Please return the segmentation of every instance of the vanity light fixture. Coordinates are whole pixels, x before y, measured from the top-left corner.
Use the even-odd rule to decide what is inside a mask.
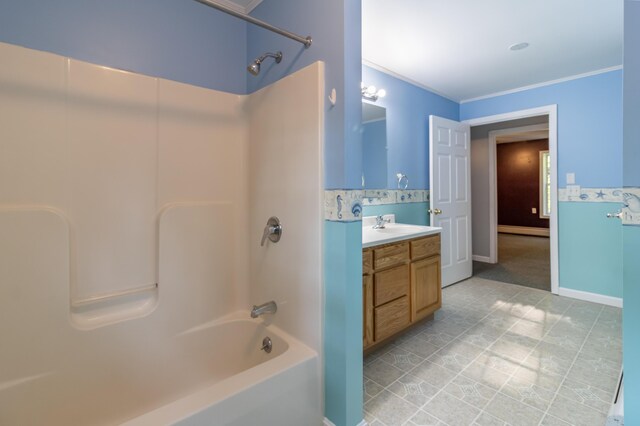
[[[361,89],[362,97],[368,100],[374,101],[374,102],[378,100],[378,98],[382,98],[386,96],[386,91],[383,89],[378,89],[374,86],[367,86],[361,83]]]

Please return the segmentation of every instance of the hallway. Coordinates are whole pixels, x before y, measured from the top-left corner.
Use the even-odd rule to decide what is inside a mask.
[[[550,257],[549,238],[532,236],[498,233],[498,264],[492,264],[473,261],[473,276],[490,280],[516,284],[523,286],[549,291],[551,290],[550,271]]]

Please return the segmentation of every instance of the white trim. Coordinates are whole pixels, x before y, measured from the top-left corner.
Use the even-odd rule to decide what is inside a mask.
[[[527,227],[521,226],[498,225],[497,228],[498,232],[501,233],[515,234],[537,236],[546,237],[550,237],[550,232],[548,228]]]
[[[475,261],[486,263],[496,263],[491,261],[490,257],[477,255],[472,255],[472,260]]]
[[[335,424],[325,417],[323,423],[324,426],[336,426]],[[357,426],[368,426],[368,423],[363,419]]]
[[[539,219],[549,220],[549,215],[544,214],[546,206],[544,201],[545,197],[544,195],[546,190],[546,177],[544,172],[545,164],[544,157],[549,155],[549,150],[544,150],[539,152],[539,204],[538,208],[539,212]]]
[[[576,299],[621,308],[623,307],[623,299],[621,298],[603,295],[587,292],[566,288],[560,288],[558,294],[562,296]]]
[[[548,115],[549,119],[548,125],[549,131],[549,150],[551,158],[551,200],[552,210],[550,220],[550,258],[551,280],[551,291],[554,295],[559,292],[558,240],[558,197],[557,154],[557,104],[540,107],[472,119],[463,121],[471,126],[477,126],[543,115]],[[496,179],[495,143],[495,138],[489,143],[490,191],[490,238],[497,238],[497,203],[495,191],[497,187]],[[492,245],[490,241],[490,258],[497,263],[497,241]]]
[[[455,103],[459,103],[459,101],[449,96],[430,87],[395,72],[389,69],[367,60],[363,59],[362,64],[376,70],[398,79],[422,89],[426,90],[432,93],[442,97]]]
[[[517,88],[493,93],[459,101],[460,104],[463,104],[486,99],[520,92],[543,87],[579,79],[624,69],[622,65],[618,65],[616,66],[610,67],[579,74],[548,81],[534,84]]]

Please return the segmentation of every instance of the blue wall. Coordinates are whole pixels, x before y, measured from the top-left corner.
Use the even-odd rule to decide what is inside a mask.
[[[564,187],[566,183],[566,172],[576,172],[576,183],[585,187],[621,187],[622,180],[622,71],[614,71],[506,95],[460,104],[460,119],[464,120],[554,104],[558,104],[558,170],[559,186]]]
[[[365,180],[365,188],[370,189],[383,189],[387,187],[387,155],[386,120],[373,121],[375,122],[363,123],[362,128],[363,152],[363,172]]]
[[[491,98],[460,104],[460,119],[464,120],[555,104],[558,109],[558,178],[560,187],[565,186],[567,172],[576,172],[576,183],[584,187],[622,187],[622,71],[612,71],[597,75]],[[606,219],[606,213],[620,208],[615,204],[598,204],[585,202],[573,203],[559,202],[559,259],[560,287],[617,297],[622,297],[621,255],[622,233],[620,222]]]
[[[366,66],[362,66],[362,80],[365,85],[373,85],[379,88],[384,88],[387,93],[385,97],[378,100],[375,104],[386,108],[388,158],[387,177],[387,189],[397,189],[396,173],[401,172],[407,175],[409,179],[408,189],[429,189],[429,115],[435,115],[455,120],[459,120],[459,105],[455,102],[399,79]]]
[[[304,36],[309,35],[313,36],[313,44],[308,50],[298,43],[252,25],[248,26],[248,44],[246,62],[250,62],[264,52],[281,50],[284,55],[282,64],[267,66],[258,77],[247,76],[248,91],[252,92],[269,84],[318,60],[326,62],[326,91],[327,97],[332,88],[336,88],[338,101],[333,108],[326,102],[325,149],[325,188],[330,189],[361,189],[361,173],[362,149],[359,128],[361,121],[360,93],[361,53],[360,1],[329,0],[321,1],[264,0],[251,14],[255,17]]]
[[[559,206],[559,252],[560,266],[559,270],[561,287],[615,297],[622,298],[622,227],[619,220],[605,219],[607,213],[617,211],[621,206],[616,203],[561,202]]]
[[[640,246],[640,226],[624,226],[623,233],[624,298],[623,331],[625,406],[625,424],[630,425],[640,424],[640,387],[640,327],[640,308],[640,264],[639,260]],[[640,168],[637,163],[640,157],[640,2],[625,0],[624,45],[624,186],[640,187]]]
[[[252,92],[318,60],[326,63],[326,97],[334,87],[337,93],[337,102],[335,106],[325,103],[325,189],[360,189],[362,172],[362,136],[360,131],[362,116],[360,87],[361,75],[361,1],[334,0],[320,1],[308,0],[266,0],[251,13],[256,17],[305,36],[310,34],[314,39],[312,47],[306,50],[302,45],[253,26],[248,27],[247,63],[266,51],[282,50],[284,57],[281,64],[265,68],[259,77],[247,77],[248,92]],[[324,321],[325,389],[325,414],[336,426],[355,426],[362,420],[362,347],[361,222],[350,223],[325,221],[324,237],[325,263],[324,267],[325,313]]]
[[[396,214],[396,222],[401,223],[428,226],[429,224],[429,216],[427,212],[430,203],[424,202],[418,202],[416,203],[390,204],[384,205],[377,205],[363,206],[363,216],[373,216],[391,214]]]
[[[240,94],[246,93],[246,26],[244,22],[193,1],[175,0],[75,0],[53,1],[25,0],[0,0],[0,41],[58,54],[89,62],[223,91]]]

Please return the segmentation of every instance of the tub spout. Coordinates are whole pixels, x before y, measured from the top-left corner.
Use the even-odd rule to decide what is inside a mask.
[[[254,305],[251,311],[251,317],[253,318],[257,318],[262,315],[268,313],[272,314],[276,313],[277,309],[277,305],[276,305],[275,301],[272,301],[268,302],[258,306]]]

